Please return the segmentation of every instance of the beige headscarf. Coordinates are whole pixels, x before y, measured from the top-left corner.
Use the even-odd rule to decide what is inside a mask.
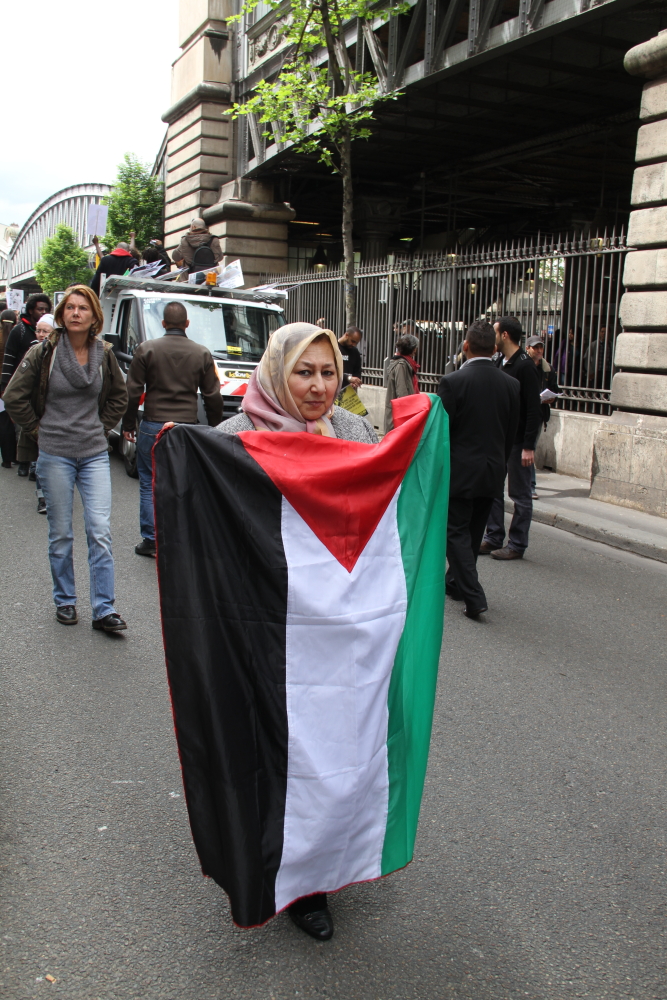
[[[343,362],[336,337],[333,332],[308,323],[293,323],[280,328],[271,335],[266,350],[251,377],[241,408],[251,419],[255,427],[262,430],[289,432],[305,431],[331,437],[336,437],[330,418],[332,410],[315,421],[307,421],[301,415],[289,389],[288,380],[298,360],[313,340],[323,335],[327,336],[331,344],[338,378],[337,395],[340,391],[343,375]]]

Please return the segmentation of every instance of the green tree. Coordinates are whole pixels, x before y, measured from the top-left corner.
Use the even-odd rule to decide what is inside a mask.
[[[52,296],[55,291],[61,291],[73,283],[89,284],[92,274],[88,261],[88,255],[80,246],[76,235],[72,228],[61,222],[56,228],[53,236],[45,240],[42,246],[40,260],[35,263],[35,274],[37,281],[45,293]]]
[[[397,98],[401,92],[389,89],[385,71],[379,69],[380,77],[353,69],[343,39],[343,25],[354,18],[358,19],[371,46],[374,64],[382,64],[376,55],[377,40],[371,30],[371,21],[379,15],[376,0],[292,0],[283,17],[283,34],[290,45],[282,68],[275,78],[261,81],[249,101],[232,107],[233,116],[253,113],[261,123],[270,123],[271,130],[263,133],[306,153],[313,153],[341,177],[343,190],[342,229],[346,286],[346,322],[349,327],[356,323],[356,291],[354,277],[353,226],[352,142],[371,135],[367,122],[373,117],[373,106],[378,102]],[[388,17],[395,16],[409,9],[409,4],[391,1],[382,13]],[[240,16],[253,10],[259,0],[245,0]],[[271,8],[283,7],[283,0],[268,0]]]
[[[110,194],[103,201],[109,208],[106,235],[97,233],[110,250],[120,241],[129,242],[131,232],[135,233],[136,245],[140,248],[145,247],[151,239],[162,238],[163,223],[162,218],[164,198],[162,183],[155,177],[151,175],[148,166],[142,163],[132,154],[126,153],[123,162],[119,165],[117,179]]]

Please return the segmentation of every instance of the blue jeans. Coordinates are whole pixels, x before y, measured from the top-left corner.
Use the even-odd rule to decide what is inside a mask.
[[[106,450],[96,455],[81,459],[54,456],[41,451],[37,463],[37,472],[46,502],[49,528],[49,557],[53,582],[53,596],[56,607],[76,604],[73,556],[73,538],[72,515],[74,487],[78,488],[83,504],[90,574],[90,597],[94,620],[114,612],[114,567],[110,532],[111,490],[109,458]]]
[[[36,471],[37,462],[35,461],[30,463],[30,467],[29,471],[35,473],[35,478],[36,486],[35,491],[37,498],[43,498],[43,493],[40,481]]]
[[[141,420],[137,441],[137,469],[139,477],[140,507],[140,530],[142,537],[153,542],[155,537],[154,528],[152,450],[156,437],[162,429],[164,422],[156,422]]]
[[[531,484],[531,466],[523,466],[521,460],[522,444],[513,445],[507,465],[508,481],[508,493],[515,506],[509,532],[508,548],[521,553],[528,547],[528,540],[533,508]],[[504,511],[504,500],[494,499],[487,523],[484,541],[495,548],[503,547],[505,536]]]

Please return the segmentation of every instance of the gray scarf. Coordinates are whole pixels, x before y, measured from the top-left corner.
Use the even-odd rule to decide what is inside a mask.
[[[87,365],[80,365],[66,331],[64,329],[58,343],[60,369],[72,387],[78,389],[84,389],[92,384],[96,376],[104,354],[104,348],[101,340],[95,338],[89,342],[89,353]]]

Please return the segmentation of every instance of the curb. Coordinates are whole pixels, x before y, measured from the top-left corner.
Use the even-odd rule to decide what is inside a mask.
[[[646,542],[600,527],[595,526],[534,505],[532,519],[537,522],[546,524],[619,549],[632,552],[640,556],[667,563],[667,544],[663,546],[650,542]],[[512,513],[514,508],[513,503],[506,499],[504,505],[506,513]]]

